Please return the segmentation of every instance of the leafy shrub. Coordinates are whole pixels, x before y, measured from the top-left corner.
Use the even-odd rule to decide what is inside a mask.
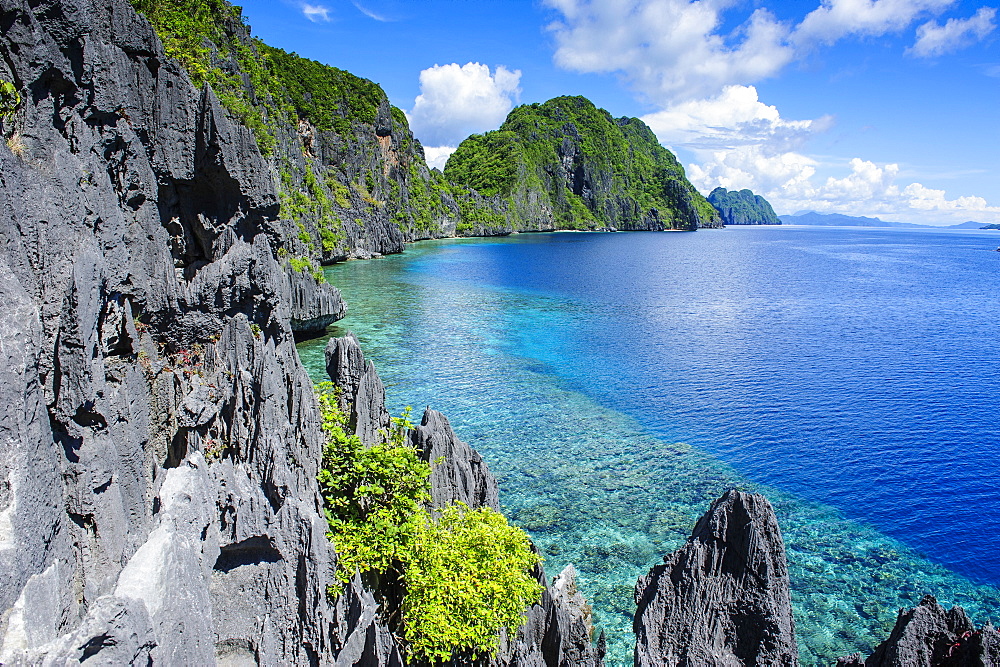
[[[22,99],[20,94],[15,86],[10,82],[4,80],[0,80],[0,120],[6,119],[13,115],[21,103]]]
[[[524,609],[540,598],[541,586],[529,572],[539,561],[538,555],[531,550],[527,534],[509,525],[502,515],[489,508],[471,510],[462,503],[445,507],[436,521],[426,513],[416,524],[409,547],[404,553],[406,594],[403,604],[404,635],[412,656],[430,661],[447,660],[457,654],[481,655],[494,653],[499,646],[499,633],[502,628],[514,629],[522,625]]]
[[[419,459],[415,449],[402,443],[403,437],[390,439],[390,443],[365,447],[356,435],[348,435],[348,417],[339,409],[337,396],[330,391],[331,383],[325,383],[317,388],[323,429],[327,439],[319,479],[320,490],[324,499],[331,538],[338,554],[338,577],[346,583],[354,571],[398,572],[401,568],[401,551],[409,545],[417,525],[422,504],[428,500],[430,466]]]
[[[446,660],[455,655],[482,655],[496,652],[501,628],[514,629],[521,624],[524,609],[539,598],[541,588],[530,572],[539,561],[525,532],[508,525],[503,516],[488,508],[472,510],[461,504],[447,506],[437,519],[424,508],[429,499],[430,468],[406,442],[409,409],[393,420],[385,443],[367,447],[352,433],[338,394],[331,383],[316,385],[322,428],[326,441],[318,480],[330,529],[329,535],[338,553],[337,576],[346,583],[355,570],[396,575],[406,587],[402,602],[403,637],[412,656],[431,661]]]

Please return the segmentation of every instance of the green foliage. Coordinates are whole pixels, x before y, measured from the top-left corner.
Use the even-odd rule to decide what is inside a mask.
[[[355,571],[400,575],[405,588],[402,604],[403,636],[413,657],[434,661],[445,660],[457,654],[482,655],[496,652],[500,629],[520,626],[524,609],[539,598],[541,588],[530,572],[539,561],[525,533],[508,525],[503,516],[487,508],[472,511],[460,503],[443,509],[437,519],[428,512],[430,467],[407,442],[410,408],[394,419],[383,443],[367,447],[351,431],[337,391],[330,382],[316,386],[322,429],[326,439],[318,482],[338,560],[337,576],[346,583]]]
[[[318,282],[325,282],[325,276],[322,267],[317,267],[309,257],[295,257],[288,260],[291,268],[298,273],[309,273]]]
[[[498,130],[467,138],[449,158],[443,174],[458,185],[473,188],[486,197],[501,196],[514,203],[530,192],[547,198],[558,227],[584,229],[635,225],[652,212],[676,226],[689,226],[691,217],[681,207],[695,208],[695,216],[705,222],[715,219],[714,211],[685,178],[683,169],[671,152],[661,146],[649,127],[636,118],[614,118],[582,97],[558,97],[542,104],[523,105],[514,109]],[[676,197],[677,185],[681,186],[685,196]]]
[[[459,502],[444,509],[437,520],[425,515],[416,525],[410,548],[404,553],[406,594],[403,605],[404,635],[413,657],[430,661],[447,660],[458,654],[485,655],[494,653],[499,644],[499,633],[502,628],[515,629],[523,622],[524,609],[539,599],[541,587],[530,573],[539,560],[523,531],[508,525],[503,516],[488,508],[472,510]]]
[[[429,499],[429,465],[421,460],[414,449],[403,442],[405,429],[400,437],[391,437],[389,443],[365,447],[356,435],[348,435],[348,421],[329,382],[317,386],[322,429],[326,437],[322,466],[318,478],[330,528],[330,535],[338,554],[338,576],[346,583],[355,571],[400,572],[403,551],[409,546],[420,521],[422,504]]]
[[[446,163],[444,176],[457,184],[473,188],[485,197],[510,194],[515,183],[517,162],[524,152],[515,133],[507,131],[496,131],[481,135],[475,134],[463,141]]]
[[[16,112],[22,101],[21,96],[14,84],[4,80],[0,80],[0,121],[10,117]]]
[[[352,131],[352,122],[372,124],[376,122],[378,108],[385,99],[385,95],[380,86],[342,70],[260,43],[258,48],[266,58],[267,67],[273,81],[278,85],[270,92],[285,99],[290,103],[298,117],[310,120],[320,130],[334,130],[340,134],[346,134]]]

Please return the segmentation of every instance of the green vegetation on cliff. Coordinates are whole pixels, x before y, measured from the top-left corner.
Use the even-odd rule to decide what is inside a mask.
[[[496,653],[502,628],[512,631],[521,625],[524,610],[539,599],[541,588],[531,571],[540,561],[524,531],[508,525],[505,517],[488,508],[471,509],[459,502],[436,512],[428,512],[430,467],[407,442],[408,414],[396,419],[384,442],[365,447],[357,435],[349,435],[348,422],[330,382],[317,386],[322,428],[326,441],[318,480],[330,530],[329,534],[338,554],[337,575],[345,582],[357,571],[388,581],[402,582],[404,588],[400,609],[384,609],[390,619],[401,610],[401,634],[410,656],[430,662],[445,661],[456,656],[483,656]]]
[[[498,130],[467,138],[449,159],[444,176],[459,185],[475,189],[484,196],[507,201],[515,214],[517,224],[549,216],[553,228],[688,229],[719,224],[717,213],[691,185],[673,154],[661,146],[649,127],[636,118],[615,118],[583,97],[558,97],[541,104],[522,105],[513,110]]]
[[[150,20],[164,44],[166,53],[180,62],[196,85],[209,84],[230,113],[253,131],[262,153],[270,158],[280,176],[278,185],[282,217],[292,223],[285,241],[290,253],[328,262],[354,255],[358,248],[380,253],[400,251],[404,240],[445,235],[442,222],[459,217],[458,207],[450,202],[450,186],[428,169],[419,144],[412,138],[404,112],[392,106],[379,85],[341,70],[267,45],[252,37],[239,9],[222,0],[130,0]]]
[[[780,220],[767,200],[747,189],[736,191],[729,191],[721,187],[717,187],[708,195],[708,200],[719,212],[725,224],[730,225],[781,225]]]

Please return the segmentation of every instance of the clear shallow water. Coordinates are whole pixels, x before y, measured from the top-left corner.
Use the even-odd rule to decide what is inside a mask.
[[[776,507],[788,550],[802,664],[831,664],[838,655],[868,650],[887,635],[899,607],[915,604],[926,591],[967,608],[978,621],[1000,621],[1000,436],[992,403],[1000,388],[995,343],[1000,337],[1000,300],[994,285],[1000,264],[996,233],[799,228],[705,230],[692,234],[539,234],[501,239],[420,243],[397,256],[330,267],[326,275],[349,299],[349,315],[331,334],[353,330],[386,381],[391,410],[429,405],[446,413],[460,436],[482,452],[500,480],[505,512],[531,534],[544,553],[550,576],[571,561],[581,572],[581,585],[609,639],[609,664],[631,664],[632,586],[661,556],[681,544],[708,503],[730,485],[762,491]],[[322,379],[324,338],[298,348],[314,379]]]

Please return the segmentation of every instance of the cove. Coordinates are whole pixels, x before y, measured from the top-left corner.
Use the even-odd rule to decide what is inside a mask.
[[[350,313],[330,335],[353,330],[384,379],[391,410],[428,405],[447,414],[458,434],[483,454],[500,481],[505,512],[541,547],[550,575],[572,561],[599,626],[608,633],[608,665],[631,664],[632,587],[636,578],[681,544],[709,502],[730,486],[763,492],[777,511],[787,547],[802,665],[827,664],[855,650],[868,651],[888,635],[899,607],[915,605],[926,592],[963,607],[979,622],[1000,620],[1000,466],[1000,436],[993,421],[1000,380],[996,373],[1000,302],[993,285],[1000,260],[995,233],[881,229],[775,228],[706,229],[696,233],[524,234],[507,238],[421,242],[400,255],[330,266],[326,277],[343,291]],[[299,353],[315,380],[323,379],[323,338],[301,343]]]

